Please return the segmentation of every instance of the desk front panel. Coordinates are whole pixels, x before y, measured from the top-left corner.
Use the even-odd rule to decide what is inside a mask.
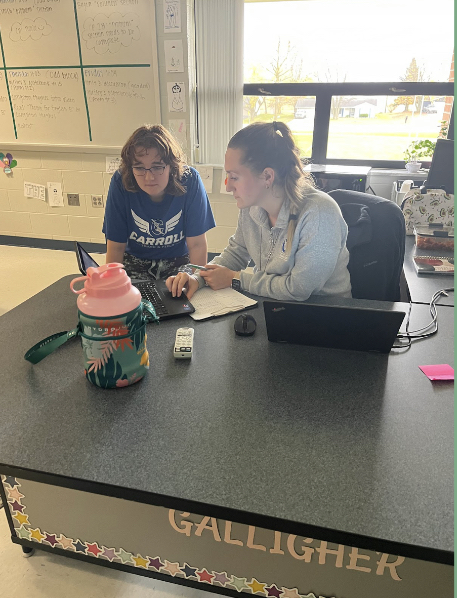
[[[229,594],[239,593],[276,598],[314,598],[318,597],[351,598],[416,598],[420,596],[452,596],[454,567],[335,543],[322,538],[318,539],[192,513],[15,477],[2,475],[8,516],[13,538],[24,545],[52,550],[68,556],[129,571]]]

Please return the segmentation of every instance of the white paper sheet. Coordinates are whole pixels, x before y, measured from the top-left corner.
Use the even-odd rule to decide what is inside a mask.
[[[220,193],[222,194],[226,194],[231,195],[231,193],[226,191],[226,183],[225,183],[227,175],[225,171],[226,170],[222,170],[222,175],[220,189]]]
[[[180,144],[183,149],[187,149],[187,136],[186,123],[184,119],[169,119],[169,130],[174,136]]]
[[[182,82],[167,82],[168,102],[169,112],[186,112],[185,93],[185,84]]]
[[[55,182],[47,182],[48,196],[48,205],[52,207],[63,207],[64,205],[61,183]]]
[[[164,40],[164,46],[165,60],[166,72],[184,72],[183,47],[182,40]]]
[[[46,202],[46,198],[45,191],[46,189],[44,185],[41,185],[28,182],[24,182],[24,196],[39,199]]]
[[[177,33],[181,32],[181,7],[180,0],[164,0],[163,4],[164,22],[164,33]]]
[[[215,291],[208,287],[204,287],[196,292],[192,297],[191,302],[195,309],[194,313],[190,314],[194,320],[201,320],[219,316],[243,310],[243,309],[257,305],[257,301],[249,298],[231,288],[227,288]]]
[[[105,172],[108,173],[113,173],[117,171],[120,165],[121,161],[121,157],[119,156],[106,156],[106,168]]]
[[[213,166],[206,166],[198,165],[194,167],[199,173],[203,182],[205,189],[208,193],[212,193],[213,181]]]

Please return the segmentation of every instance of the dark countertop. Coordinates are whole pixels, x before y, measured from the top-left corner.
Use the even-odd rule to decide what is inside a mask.
[[[440,334],[415,344],[407,351],[394,351],[387,355],[268,343],[262,306],[249,312],[258,322],[254,337],[236,337],[232,329],[237,313],[202,323],[185,318],[148,326],[149,372],[145,379],[132,387],[105,391],[90,384],[83,375],[82,352],[78,340],[69,342],[35,366],[25,361],[22,356],[33,344],[53,333],[73,328],[77,324],[76,302],[68,287],[72,276],[60,280],[0,318],[0,333],[3,343],[0,372],[0,463],[61,476],[104,483],[201,503],[201,513],[212,515],[211,506],[271,518],[313,526],[409,545],[421,551],[421,558],[440,561],[439,551],[453,551],[453,382],[431,383],[419,369],[419,365],[453,362],[453,310],[439,306]],[[194,354],[191,362],[174,360],[172,352],[176,329],[186,324],[195,327]],[[430,320],[427,305],[412,305],[412,331]],[[374,541],[373,550],[381,550],[382,542]]]
[[[440,289],[454,287],[454,275],[433,275],[422,274],[418,275],[413,262],[413,257],[416,253],[415,236],[408,235],[406,238],[405,250],[404,267],[405,276],[409,287],[412,301],[418,303],[429,303],[434,293]],[[454,306],[454,293],[450,293],[448,297],[442,296],[437,304],[441,305]],[[417,255],[425,255],[438,256],[443,255],[443,252],[432,250],[423,250],[417,249]]]

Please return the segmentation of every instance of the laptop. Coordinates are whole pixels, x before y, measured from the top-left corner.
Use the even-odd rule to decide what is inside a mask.
[[[184,293],[178,298],[173,298],[166,286],[164,279],[158,279],[154,281],[150,280],[132,280],[132,284],[140,291],[142,298],[151,302],[160,320],[183,316],[194,312],[195,309],[186,297]],[[85,276],[89,267],[100,267],[83,248],[79,243],[75,241],[75,247],[79,270]]]
[[[353,306],[331,305],[274,301],[264,301],[264,309],[268,339],[270,341],[340,349],[389,353],[393,345],[405,315],[402,311]]]
[[[424,184],[424,193],[429,189],[444,189],[447,194],[454,194],[454,141],[450,139],[437,139],[436,145],[427,179]]]

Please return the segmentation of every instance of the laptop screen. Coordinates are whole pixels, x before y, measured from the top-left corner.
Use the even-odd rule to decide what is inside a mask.
[[[388,353],[392,347],[406,312],[392,309],[376,309],[349,304],[350,300],[347,300],[347,305],[333,305],[278,301],[263,301],[268,339],[274,342],[281,342],[330,348]]]
[[[446,193],[454,194],[454,141],[449,139],[438,139],[436,143],[431,165],[425,185],[427,189],[444,189]]]
[[[92,259],[90,255],[86,252],[78,242],[75,242],[76,253],[78,262],[79,269],[83,275],[87,275],[87,269],[90,267],[99,267],[99,264]]]

